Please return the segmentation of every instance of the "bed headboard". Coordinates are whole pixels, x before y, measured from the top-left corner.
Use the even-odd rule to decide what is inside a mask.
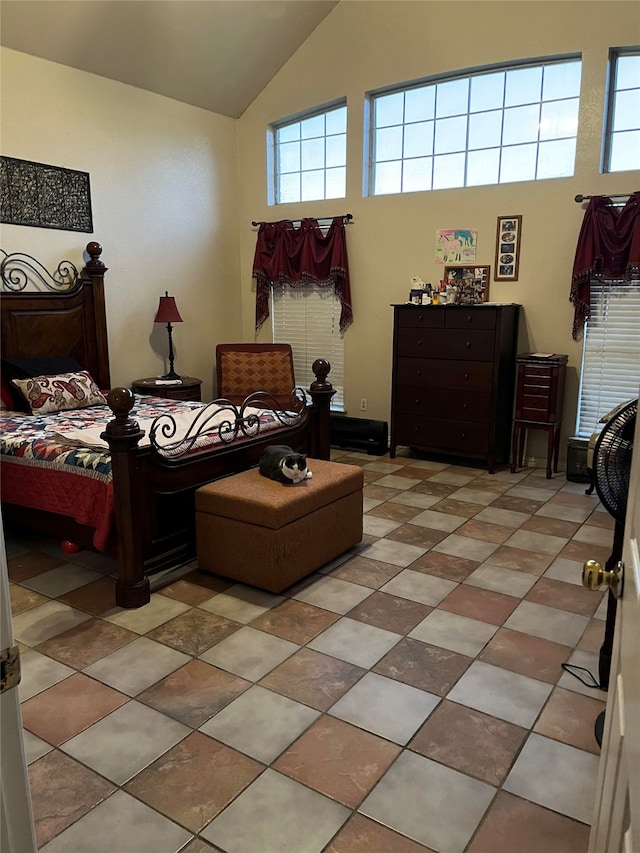
[[[85,247],[90,259],[80,274],[70,261],[62,261],[54,273],[49,272],[35,259],[23,253],[8,254],[0,250],[0,271],[1,353],[3,358],[72,357],[84,368],[89,371],[101,389],[111,388],[104,293],[104,278],[107,268],[100,259],[102,248],[98,242],[91,242]],[[41,290],[27,290],[32,285],[38,286]]]

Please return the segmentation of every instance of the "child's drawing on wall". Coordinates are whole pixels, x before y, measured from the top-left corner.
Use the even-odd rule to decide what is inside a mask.
[[[435,260],[436,264],[466,264],[473,263],[476,257],[477,235],[477,229],[437,229],[436,234],[436,249]]]

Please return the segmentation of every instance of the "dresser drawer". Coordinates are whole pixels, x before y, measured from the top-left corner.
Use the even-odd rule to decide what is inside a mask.
[[[488,422],[490,418],[491,398],[490,393],[486,392],[451,390],[441,390],[435,395],[427,389],[418,387],[402,387],[397,390],[396,405],[398,413],[467,421]]]
[[[406,307],[398,310],[397,321],[398,328],[443,328],[445,323],[445,307],[419,308]]]
[[[395,436],[397,443],[418,448],[435,449],[441,453],[456,455],[483,455],[487,453],[489,441],[489,424],[472,421],[462,421],[439,418],[431,418],[415,415],[401,415],[397,417]]]
[[[497,312],[495,308],[472,308],[461,306],[447,306],[445,320],[445,327],[453,329],[495,329],[497,324]]]
[[[399,357],[397,361],[397,371],[396,380],[398,391],[404,386],[410,386],[437,389],[457,389],[467,391],[473,390],[487,392],[491,391],[493,372],[493,362],[451,361],[436,359],[405,358]]]
[[[398,356],[403,356],[465,360],[492,361],[494,356],[495,336],[493,331],[471,329],[462,331],[458,330],[406,328],[400,334],[398,340]]]

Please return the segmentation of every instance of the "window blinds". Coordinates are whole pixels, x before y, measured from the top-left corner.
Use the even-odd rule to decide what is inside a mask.
[[[307,389],[315,379],[311,366],[317,358],[325,358],[331,363],[331,371],[328,377],[336,392],[331,402],[331,410],[344,411],[344,342],[339,328],[341,304],[332,287],[321,287],[312,283],[296,287],[272,285],[272,320],[273,342],[290,343],[293,352],[295,376],[297,385]]]
[[[599,419],[619,404],[638,396],[640,383],[640,283],[619,282],[608,280],[600,280],[591,282],[591,314],[585,325],[583,344],[583,354],[576,431],[579,436],[589,436],[598,429]]]

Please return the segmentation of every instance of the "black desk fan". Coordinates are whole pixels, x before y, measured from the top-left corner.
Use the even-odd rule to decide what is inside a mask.
[[[618,565],[622,557],[623,540],[638,403],[637,398],[623,405],[606,423],[599,436],[594,449],[593,466],[593,477],[596,490],[602,504],[615,521],[612,552],[603,569],[597,561],[587,561],[583,568],[583,585],[596,590],[605,579],[609,586],[608,604],[604,638],[599,655],[599,677],[601,689],[608,690],[617,604],[621,590],[620,571]],[[596,740],[601,745],[604,720],[603,711],[595,722]]]

